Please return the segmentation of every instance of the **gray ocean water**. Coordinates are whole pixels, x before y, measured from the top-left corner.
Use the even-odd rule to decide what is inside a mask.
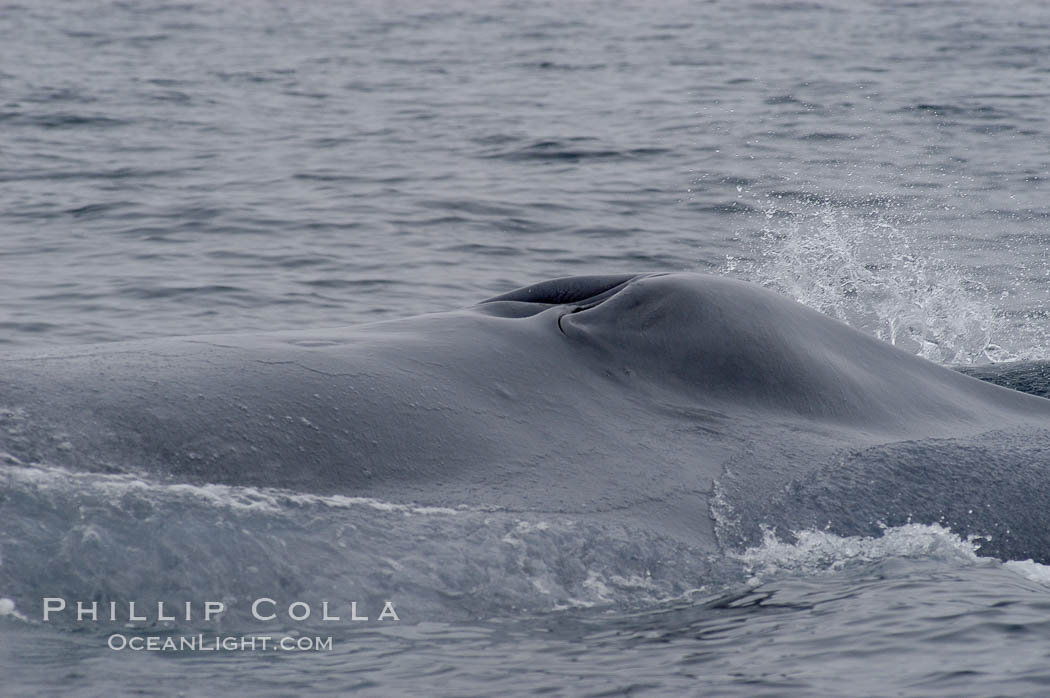
[[[559,275],[679,269],[727,274],[764,284],[928,359],[952,366],[1050,358],[1050,6],[1035,2],[514,2],[335,2],[112,2],[0,3],[0,344],[4,350],[163,336],[346,325],[461,307],[512,288]],[[1050,689],[1050,569],[1036,563],[1001,563],[941,526],[901,526],[871,540],[809,531],[789,545],[774,538],[712,566],[664,543],[565,519],[523,519],[505,512],[393,510],[379,503],[233,488],[182,488],[114,476],[71,475],[57,463],[33,472],[3,471],[0,495],[0,694],[179,694],[552,695],[1045,695]],[[113,626],[45,625],[23,599],[51,592],[79,598],[249,599],[277,588],[288,598],[376,601],[388,593],[402,598],[401,622],[355,626],[175,623],[128,630],[129,634],[243,631],[334,635],[334,648],[321,652],[132,652],[106,648]]]

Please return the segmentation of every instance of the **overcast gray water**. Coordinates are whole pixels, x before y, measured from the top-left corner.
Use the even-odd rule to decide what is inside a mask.
[[[936,362],[954,365],[1050,357],[1050,6],[1035,2],[375,2],[0,2],[0,350],[190,334],[339,326],[455,308],[546,278],[593,273],[682,270],[727,274],[759,282]],[[715,566],[664,544],[565,520],[520,520],[504,512],[402,512],[226,489],[194,493],[106,476],[71,480],[57,463],[33,477],[4,472],[0,537],[0,693],[102,695],[147,691],[193,695],[362,691],[369,695],[865,694],[1046,695],[1050,676],[1050,575],[1042,565],[980,558],[978,545],[937,526],[897,527],[881,538],[849,540],[817,533],[791,546],[774,540]],[[316,598],[325,585],[347,585],[343,599],[381,599],[389,577],[350,573],[378,559],[380,544],[337,565],[329,533],[349,527],[382,542],[429,541],[405,558],[397,587],[408,601],[400,623],[318,631],[336,638],[327,652],[117,652],[105,647],[111,626],[77,630],[40,624],[39,611],[13,602],[46,588],[127,598],[155,587],[158,568],[177,599],[255,592],[238,574],[276,575],[286,592]],[[625,574],[647,554],[665,567],[657,580]],[[17,570],[35,549],[55,562]],[[136,573],[102,574],[120,563]]]

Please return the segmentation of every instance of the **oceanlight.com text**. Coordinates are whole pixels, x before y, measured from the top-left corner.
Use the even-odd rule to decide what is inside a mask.
[[[115,633],[109,636],[107,643],[109,648],[116,651],[153,651],[157,652],[170,651],[180,652],[223,651],[227,652],[250,651],[320,652],[333,650],[332,637],[312,636],[293,637],[289,636],[233,636],[206,635],[202,634],[178,636],[146,636]]]

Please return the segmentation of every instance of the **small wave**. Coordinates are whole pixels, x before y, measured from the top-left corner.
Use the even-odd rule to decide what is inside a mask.
[[[130,124],[129,120],[94,114],[82,114],[65,112],[37,114],[29,114],[14,112],[6,112],[0,116],[7,123],[14,126],[22,126],[49,129],[107,128],[126,126]]]
[[[595,139],[587,138],[570,138],[562,140],[549,140],[539,141],[517,148],[484,154],[483,158],[518,161],[577,162],[581,161],[638,159],[668,153],[667,149],[655,147],[639,147],[623,149],[604,147],[591,143]]]

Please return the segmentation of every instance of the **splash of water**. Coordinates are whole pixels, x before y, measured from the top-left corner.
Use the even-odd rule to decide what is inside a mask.
[[[843,537],[826,531],[805,530],[795,533],[795,542],[781,541],[773,530],[764,529],[762,543],[733,556],[745,565],[748,572],[756,579],[769,575],[792,574],[812,575],[827,572],[836,572],[853,566],[895,558],[913,558],[934,559],[963,564],[974,564],[978,562],[979,538],[964,539],[943,526],[910,523],[902,526],[885,528],[880,537],[852,536]]]
[[[766,210],[766,222],[752,244],[749,257],[727,256],[724,271],[763,285],[881,339],[930,360],[947,364],[974,364],[1014,360],[1020,357],[1000,347],[1000,338],[1009,332],[1004,319],[997,312],[984,285],[918,247],[906,231],[889,217],[877,212],[867,217],[824,203],[811,203],[788,215],[774,206]]]
[[[997,559],[979,555],[983,536],[963,537],[942,525],[909,523],[901,526],[883,527],[882,536],[839,536],[828,531],[807,530],[794,532],[794,542],[786,542],[780,539],[775,531],[764,527],[762,543],[730,556],[743,564],[751,586],[758,586],[769,579],[790,575],[813,576],[836,573],[896,559],[915,559],[945,563],[953,567],[999,567],[1023,578],[1050,588],[1050,567],[1030,560],[1001,562]]]

